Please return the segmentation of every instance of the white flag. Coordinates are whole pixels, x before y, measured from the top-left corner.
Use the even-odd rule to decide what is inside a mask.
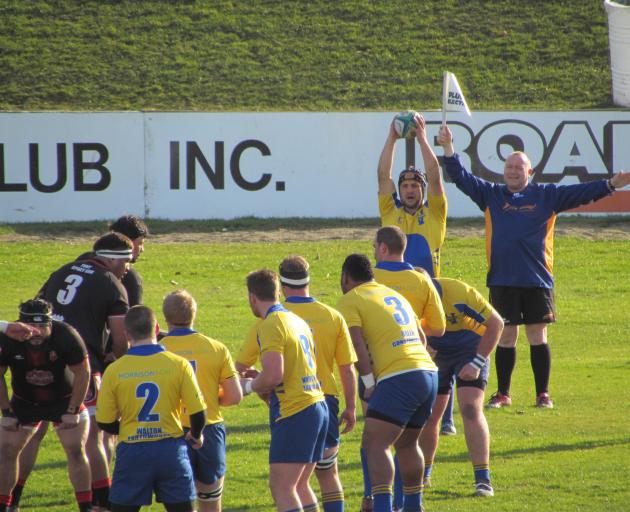
[[[465,112],[468,116],[472,116],[456,77],[453,73],[446,71],[444,72],[443,87],[443,98],[442,111],[443,125],[446,121],[446,112]]]

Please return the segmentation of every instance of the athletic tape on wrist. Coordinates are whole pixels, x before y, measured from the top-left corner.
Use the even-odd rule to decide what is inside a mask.
[[[245,382],[244,389],[243,391],[245,395],[247,395],[251,394],[253,390],[252,387],[252,380],[249,380]]]
[[[362,375],[360,377],[366,389],[369,388],[373,387],[375,385],[375,381],[373,373],[368,373],[370,374]]]
[[[5,333],[8,327],[9,322],[0,320],[0,333]]]

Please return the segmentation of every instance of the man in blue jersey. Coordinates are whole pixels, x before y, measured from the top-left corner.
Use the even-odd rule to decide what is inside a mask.
[[[452,132],[445,126],[439,131],[438,142],[444,149],[445,170],[457,187],[474,201],[486,216],[487,255],[489,266],[487,277],[491,303],[503,318],[505,325],[495,356],[498,390],[489,401],[488,407],[497,408],[511,405],[510,382],[516,359],[516,344],[520,325],[524,324],[530,347],[531,362],[536,388],[536,407],[552,408],[553,404],[548,392],[551,362],[549,347],[547,341],[547,324],[555,321],[552,268],[553,260],[553,232],[555,220],[558,213],[599,199],[630,183],[630,172],[620,172],[607,179],[565,186],[550,184],[529,183],[529,178],[534,173],[528,156],[520,151],[512,153],[505,161],[504,184],[494,184],[479,178],[464,169],[461,158],[454,152]]]

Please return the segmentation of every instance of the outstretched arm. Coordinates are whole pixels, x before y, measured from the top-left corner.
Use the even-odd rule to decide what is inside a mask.
[[[610,185],[616,189],[625,187],[630,184],[630,171],[619,171],[612,176],[609,181]]]
[[[395,144],[398,137],[394,129],[393,123],[393,119],[389,128],[389,132],[380,156],[378,164],[378,182],[379,188],[378,193],[382,195],[391,194],[395,192],[395,185],[392,176],[392,171],[395,148]]]
[[[426,132],[426,124],[424,118],[419,113],[413,117],[417,127],[416,132],[416,136],[422,153],[424,168],[427,176],[428,188],[427,192],[429,196],[443,195],[444,191],[440,168],[438,160],[434,152],[427,139]]]

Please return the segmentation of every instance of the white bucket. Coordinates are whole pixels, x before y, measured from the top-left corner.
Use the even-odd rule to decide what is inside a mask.
[[[604,5],[608,15],[609,37],[613,93],[613,103],[620,106],[630,107],[630,6],[620,4],[614,1],[608,0],[604,0]]]

